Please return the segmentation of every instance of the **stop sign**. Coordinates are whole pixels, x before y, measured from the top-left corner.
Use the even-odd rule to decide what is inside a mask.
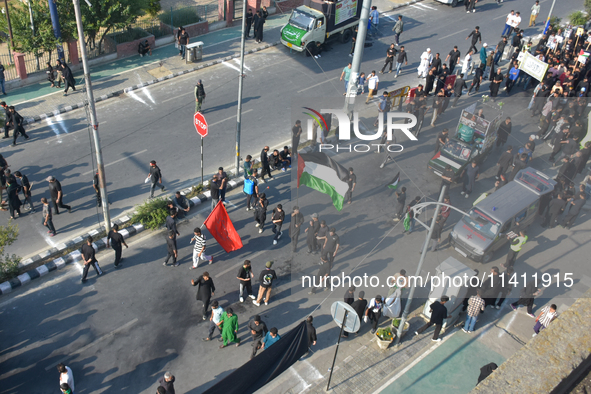
[[[208,132],[208,126],[207,122],[204,117],[200,112],[198,112],[194,114],[194,123],[197,133],[202,137],[203,137],[207,136]]]

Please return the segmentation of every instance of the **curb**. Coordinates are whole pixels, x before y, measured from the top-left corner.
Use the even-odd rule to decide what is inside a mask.
[[[213,60],[195,67],[155,79],[105,94],[95,98],[95,103],[101,102],[114,97],[118,97],[126,93],[145,87],[193,72],[198,71],[235,58],[240,58],[240,53],[238,53],[233,55]],[[79,102],[79,103],[62,108],[32,117],[27,118],[22,121],[24,125],[32,124],[36,122],[78,109],[85,107],[85,102]],[[279,45],[281,41],[276,41],[276,42],[263,45],[256,48],[245,51],[244,54],[246,55],[254,53]]]

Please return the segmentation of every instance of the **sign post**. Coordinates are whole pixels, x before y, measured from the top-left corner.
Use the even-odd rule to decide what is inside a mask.
[[[196,112],[194,115],[194,124],[197,132],[201,137],[201,184],[204,188],[204,181],[203,170],[204,166],[203,159],[203,141],[204,137],[208,135],[208,126],[207,122],[201,112]]]
[[[358,331],[361,323],[356,311],[349,305],[341,301],[336,301],[331,306],[331,314],[335,323],[340,327],[340,331],[330,372],[326,390],[329,391],[332,376],[340,342],[343,331],[353,333]]]

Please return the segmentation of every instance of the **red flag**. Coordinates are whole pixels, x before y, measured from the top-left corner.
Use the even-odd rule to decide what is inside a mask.
[[[211,234],[227,253],[237,250],[243,247],[243,244],[239,235],[236,231],[230,219],[223,203],[219,202],[205,221],[204,224]]]

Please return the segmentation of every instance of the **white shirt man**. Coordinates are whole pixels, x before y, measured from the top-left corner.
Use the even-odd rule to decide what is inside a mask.
[[[423,77],[424,78],[428,74],[429,68],[433,58],[430,48],[426,48],[428,49],[424,52],[423,52],[420,58],[420,64],[418,68],[417,69],[419,78]]]
[[[367,81],[368,85],[368,89],[372,90],[376,90],[379,82],[379,79],[377,75],[375,74],[371,74],[368,79]]]
[[[67,383],[71,389],[73,394],[75,392],[74,379],[72,370],[67,366],[65,366],[65,368],[66,372],[61,372],[60,375],[60,385],[63,383]]]
[[[516,12],[511,21],[511,24],[510,24],[514,31],[517,27],[518,27],[521,22],[520,12]]]
[[[471,66],[472,60],[471,52],[469,52],[465,57],[463,61],[463,64],[461,73],[467,76]]]

